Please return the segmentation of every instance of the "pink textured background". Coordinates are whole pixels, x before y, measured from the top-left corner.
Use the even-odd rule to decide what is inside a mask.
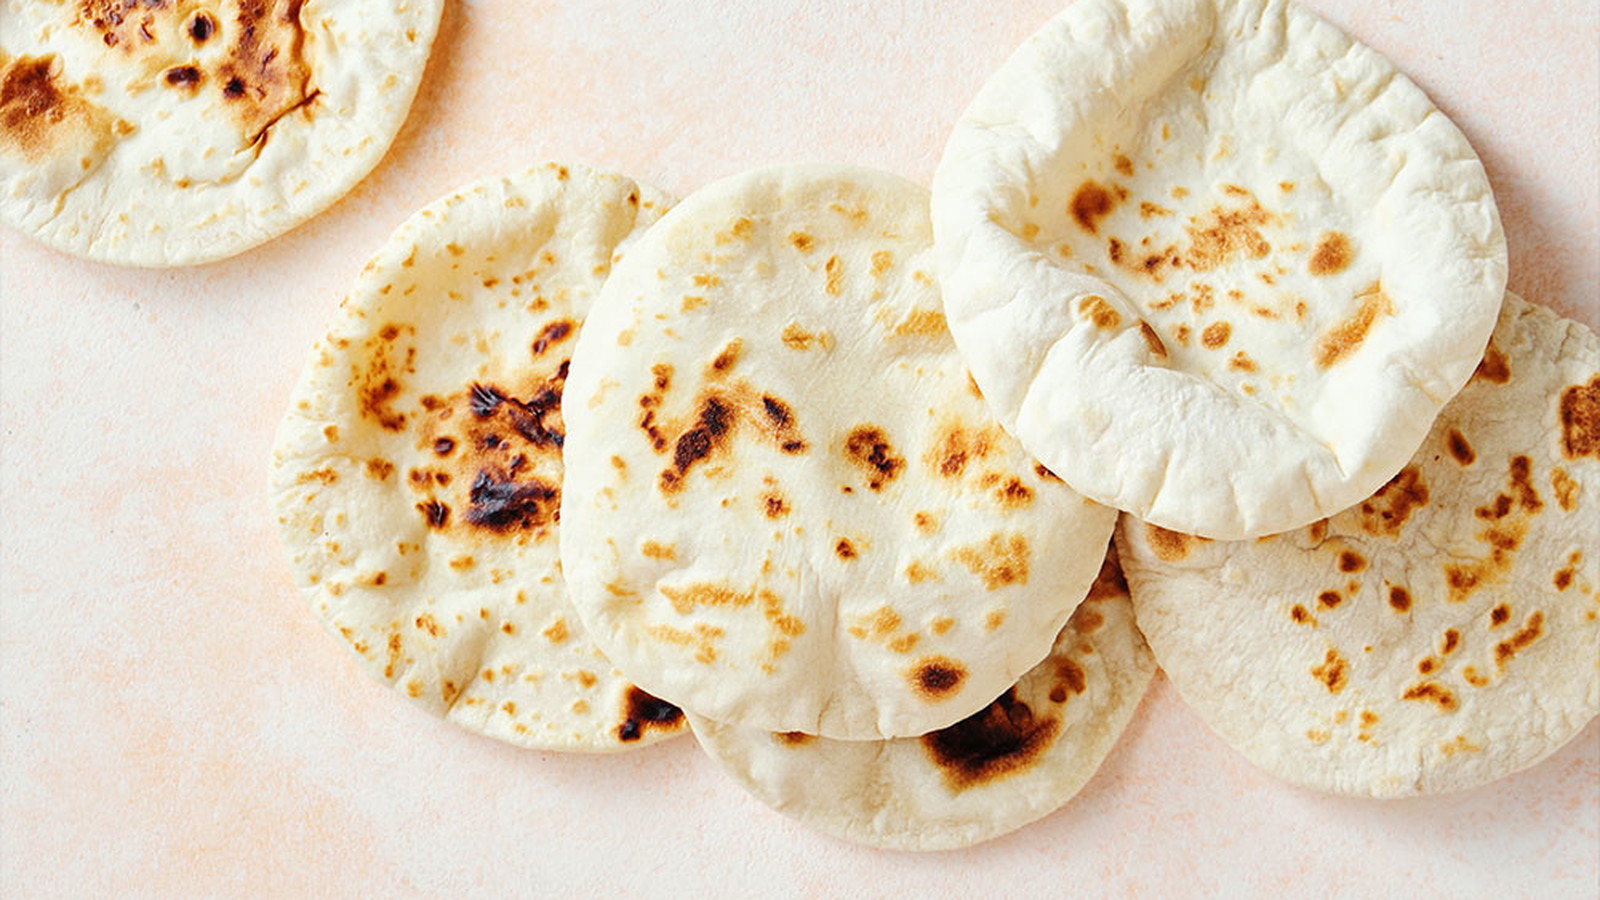
[[[927,181],[951,124],[990,70],[1061,6],[1061,0],[776,3],[485,0],[450,4],[415,110],[384,164],[343,202],[291,235],[228,262],[186,271],[130,271],[81,262],[0,232],[0,892],[7,896],[375,895],[720,893],[778,895],[1205,894],[1552,897],[1600,894],[1600,725],[1532,771],[1462,795],[1384,804],[1333,799],[1273,782],[1218,742],[1160,681],[1116,753],[1072,805],[1027,830],[970,851],[927,856],[876,853],[812,834],[744,796],[685,740],[626,757],[580,758],[518,751],[433,720],[366,679],[301,606],[278,548],[262,485],[272,434],[310,344],[362,262],[409,212],[462,182],[554,158],[627,172],[678,194],[756,164],[813,158],[874,165]],[[1513,289],[1600,327],[1600,3],[1579,0],[1524,4],[1492,0],[1310,0],[1309,5],[1398,62],[1462,127],[1488,164],[1510,240]]]

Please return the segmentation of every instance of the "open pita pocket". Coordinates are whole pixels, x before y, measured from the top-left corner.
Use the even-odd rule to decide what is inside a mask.
[[[0,0],[0,220],[57,249],[104,262],[148,266],[191,265],[231,256],[281,234],[331,205],[375,166],[399,130],[418,87],[441,14],[442,0],[376,4],[359,0],[128,0]]]
[[[270,495],[296,575],[315,613],[370,673],[427,709],[465,727],[524,747],[607,752],[650,743],[683,731],[682,713],[631,685],[596,649],[568,601],[557,552],[563,440],[562,393],[569,359],[583,317],[616,258],[666,207],[660,195],[625,178],[551,164],[514,177],[479,181],[429,206],[404,223],[362,272],[303,375],[278,434],[270,477]]]
[[[848,166],[798,166],[754,172],[721,181],[687,198],[639,241],[606,284],[574,354],[566,409],[568,470],[562,509],[562,559],[575,603],[599,646],[647,690],[706,717],[773,731],[803,731],[847,740],[907,736],[952,724],[985,705],[1039,660],[1094,579],[1115,514],[1067,489],[1000,429],[973,387],[945,328],[933,268],[925,189],[891,175]]]
[[[1081,493],[1170,529],[1232,540],[1287,530],[1336,512],[1372,493],[1407,462],[1439,410],[1469,377],[1492,328],[1507,276],[1505,242],[1484,170],[1461,133],[1388,61],[1292,3],[1275,0],[1080,0],[1030,38],[981,91],[954,130],[934,181],[933,213],[949,326],[999,420],[1035,455]]]
[[[1475,377],[1444,411],[1411,463],[1371,498],[1308,529],[1250,542],[1205,542],[1124,518],[1118,540],[1141,627],[1176,689],[1219,735],[1268,772],[1299,784],[1344,794],[1386,796],[1442,792],[1481,784],[1532,765],[1575,737],[1600,709],[1600,342],[1588,328],[1508,294],[1497,329]]]
[[[798,733],[780,734],[689,717],[698,741],[740,785],[762,801],[812,827],[845,840],[896,850],[937,850],[963,848],[1008,833],[1051,813],[1075,796],[1097,770],[1132,717],[1154,673],[1155,664],[1135,625],[1125,583],[1112,557],[1046,658],[996,700],[958,724],[923,736],[885,741],[837,741]]]

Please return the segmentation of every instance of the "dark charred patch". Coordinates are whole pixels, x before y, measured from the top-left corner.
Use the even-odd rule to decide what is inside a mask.
[[[625,697],[623,718],[616,731],[618,739],[623,742],[632,742],[641,739],[646,732],[653,730],[672,732],[683,728],[683,713],[680,708],[657,698],[634,686],[630,686]]]
[[[1319,338],[1315,352],[1315,361],[1318,367],[1326,369],[1340,362],[1355,352],[1365,340],[1380,316],[1393,314],[1392,302],[1379,283],[1375,283],[1356,297],[1357,307],[1352,315],[1331,327]]]
[[[1314,626],[1318,623],[1314,616],[1301,604],[1295,604],[1290,611],[1290,616],[1291,620],[1298,624],[1309,624]]]
[[[1509,620],[1510,614],[1510,609],[1507,604],[1501,603],[1491,610],[1490,615],[1490,628],[1497,628]]]
[[[1004,778],[1033,764],[1054,741],[1060,731],[1060,718],[1035,716],[1027,704],[1017,699],[1014,687],[981,710],[955,724],[923,736],[921,741],[930,758],[940,769],[947,786],[955,792]]]
[[[1388,600],[1390,607],[1397,612],[1404,613],[1410,610],[1412,603],[1412,599],[1407,589],[1402,586],[1391,586],[1389,591]]]
[[[1574,385],[1564,388],[1560,396],[1559,409],[1563,452],[1568,459],[1577,459],[1588,456],[1600,458],[1600,375],[1592,377],[1585,385]]]
[[[1511,458],[1509,465],[1509,486],[1515,501],[1523,511],[1530,513],[1538,513],[1544,506],[1531,480],[1531,459],[1523,454]]]
[[[222,93],[247,143],[255,143],[282,117],[310,103],[317,95],[310,83],[310,69],[303,57],[304,35],[300,26],[301,0],[239,0],[235,20],[228,30],[230,40],[226,52],[213,74],[223,84]]]
[[[1360,506],[1361,526],[1366,533],[1378,536],[1397,537],[1414,511],[1429,502],[1429,491],[1416,466],[1407,466],[1375,494]]]
[[[510,473],[493,469],[480,469],[469,490],[470,505],[464,516],[465,521],[474,526],[498,532],[532,529],[553,523],[559,514],[559,487],[540,480],[516,481]]]
[[[217,26],[213,17],[208,12],[200,11],[193,16],[187,28],[187,32],[192,41],[197,45],[203,44],[209,40],[217,30]]]
[[[883,429],[870,425],[863,425],[855,428],[845,437],[844,456],[862,472],[867,485],[872,490],[877,491],[896,477],[905,465],[905,459],[896,455]]]
[[[1354,252],[1349,240],[1345,235],[1339,232],[1327,232],[1321,236],[1308,264],[1308,271],[1315,276],[1327,276],[1339,273],[1349,267],[1353,258]]]
[[[923,658],[908,674],[908,679],[916,693],[924,699],[935,702],[946,699],[959,691],[967,675],[967,671],[960,663],[942,656]]]
[[[448,436],[444,436],[435,439],[433,443],[433,450],[436,455],[441,456],[447,456],[451,454],[455,448],[456,444],[454,439]]]
[[[1325,609],[1333,609],[1339,606],[1343,602],[1344,598],[1342,594],[1337,591],[1329,590],[1321,592],[1318,596],[1317,601],[1319,606]]]
[[[1081,184],[1069,202],[1069,212],[1080,228],[1092,234],[1098,233],[1098,222],[1113,211],[1117,202],[1112,193],[1099,184],[1091,180]]]
[[[198,68],[192,65],[170,67],[163,73],[163,80],[170,86],[191,88],[196,86],[202,81],[202,73]]]
[[[1449,453],[1460,465],[1465,466],[1473,464],[1476,459],[1476,454],[1464,435],[1457,429],[1452,428],[1448,433],[1447,440],[1447,448]]]
[[[657,421],[657,416],[664,394],[671,387],[673,372],[672,366],[664,364],[657,364],[652,367],[653,383],[652,390],[642,395],[639,400],[641,411],[638,425],[650,441],[653,449],[658,453],[665,452],[669,442]]]
[[[1459,648],[1461,641],[1461,633],[1457,630],[1452,628],[1446,630],[1442,635],[1440,647],[1440,653],[1444,655],[1449,655]]]
[[[849,560],[854,559],[858,556],[858,552],[852,542],[847,539],[840,539],[835,546],[835,553],[840,559]]]
[[[774,490],[763,494],[763,504],[766,517],[770,519],[776,519],[788,514],[792,510],[783,495]]]
[[[416,504],[416,508],[421,513],[429,526],[436,529],[443,529],[448,525],[450,514],[450,507],[437,500],[430,500]]]
[[[492,415],[507,398],[497,387],[475,383],[469,388],[470,409],[474,415],[480,418],[485,418]]]
[[[709,375],[725,372],[733,367],[741,356],[743,344],[742,340],[735,338],[729,342],[711,363]]]
[[[1347,573],[1357,573],[1364,570],[1368,564],[1366,560],[1360,553],[1350,550],[1345,550],[1340,552],[1338,560],[1338,566],[1341,571]]]
[[[663,490],[672,491],[681,486],[683,478],[694,464],[709,457],[714,449],[726,445],[728,436],[736,421],[735,410],[715,396],[705,399],[701,407],[697,424],[679,436],[674,446],[672,467],[661,472],[660,481]]]
[[[1511,375],[1506,356],[1493,344],[1492,339],[1485,349],[1484,356],[1475,370],[1473,380],[1482,380],[1495,384],[1503,384],[1509,381]]]
[[[531,352],[533,356],[542,356],[549,347],[566,339],[572,334],[575,326],[570,320],[560,320],[548,324],[543,328],[533,341],[531,345]]]

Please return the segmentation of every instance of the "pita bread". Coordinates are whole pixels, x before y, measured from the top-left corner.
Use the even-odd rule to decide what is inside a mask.
[[[1009,833],[1056,810],[1077,794],[1098,768],[1133,715],[1153,676],[1155,664],[1135,626],[1125,584],[1113,558],[1108,559],[1090,594],[1059,635],[1050,655],[986,708],[955,725],[920,737],[879,742],[830,740],[797,733],[779,734],[689,717],[700,745],[744,788],[764,802],[814,828],[845,840],[896,850],[941,850],[965,847]]]
[[[349,0],[95,0],[0,0],[0,220],[57,249],[104,262],[146,266],[192,265],[233,255],[281,234],[332,204],[372,170],[398,132],[417,88],[441,16],[442,0],[378,4]]]
[[[689,197],[641,239],[604,288],[573,358],[567,408],[568,466],[562,513],[562,557],[575,603],[599,646],[645,689],[706,717],[772,731],[803,731],[847,740],[907,736],[949,725],[982,707],[1038,661],[1094,579],[1115,514],[1066,489],[995,424],[963,369],[945,327],[932,266],[926,190],[894,176],[853,167],[797,165],[727,178]]]
[[[1500,322],[1477,375],[1445,410],[1412,462],[1368,501],[1307,529],[1254,542],[1206,543],[1124,518],[1118,539],[1140,623],[1161,665],[1185,699],[1220,736],[1272,774],[1314,788],[1355,795],[1391,796],[1465,789],[1531,766],[1578,734],[1600,708],[1600,342],[1588,328],[1507,294]]]
[[[293,567],[314,612],[370,673],[434,713],[472,730],[522,746],[605,752],[647,744],[683,731],[681,712],[634,687],[597,651],[568,602],[556,546],[562,458],[561,392],[577,329],[614,260],[666,207],[660,195],[626,179],[553,164],[513,177],[480,181],[436,202],[407,221],[364,269],[306,369],[276,440],[269,489]]]
[[[1389,62],[1296,5],[1276,0],[1080,0],[1031,38],[990,80],[956,126],[934,182],[934,221],[951,330],[975,377],[1003,424],[1038,458],[1083,494],[1172,530],[1237,540],[1302,526],[1369,496],[1407,462],[1440,409],[1469,377],[1493,326],[1507,276],[1504,238],[1484,170],[1460,132]]]

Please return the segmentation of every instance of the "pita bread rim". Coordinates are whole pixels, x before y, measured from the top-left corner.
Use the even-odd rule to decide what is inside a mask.
[[[371,304],[389,302],[381,287],[401,276],[414,249],[445,228],[484,229],[484,222],[462,222],[462,198],[486,188],[497,191],[539,183],[553,170],[565,170],[577,179],[596,180],[617,179],[633,185],[640,195],[642,205],[671,203],[666,194],[636,179],[577,164],[548,162],[530,165],[513,173],[479,178],[452,188],[408,216],[382,243],[362,268],[314,343],[320,347],[324,337],[345,325],[361,323],[366,317],[365,309]],[[596,743],[574,740],[570,728],[552,736],[497,728],[494,718],[480,724],[464,721],[455,714],[476,674],[443,709],[437,711],[406,696],[398,679],[390,681],[381,676],[381,670],[353,650],[338,632],[334,621],[317,612],[316,601],[327,593],[323,584],[301,584],[302,571],[293,560],[299,549],[291,538],[292,523],[286,520],[275,527],[278,543],[295,581],[295,590],[326,634],[343,647],[343,655],[367,680],[405,698],[403,705],[470,733],[527,750],[588,755],[623,754],[681,737],[688,732],[686,721],[670,729],[643,727],[637,740]],[[298,484],[286,479],[291,467],[280,464],[301,426],[298,403],[321,392],[316,348],[312,348],[302,366],[275,433],[267,469],[267,506],[276,517]],[[579,619],[568,595],[563,597],[573,620]],[[330,608],[337,608],[343,601],[331,596]]]
[[[778,802],[757,780],[733,769],[724,751],[727,744],[713,735],[743,732],[746,739],[760,730],[732,723],[718,722],[685,710],[685,716],[702,752],[716,762],[720,770],[751,797],[791,821],[835,839],[880,850],[917,853],[959,851],[1008,836],[1065,809],[1084,790],[1126,739],[1126,735],[1150,691],[1158,667],[1146,639],[1137,627],[1129,596],[1122,596],[1119,601],[1129,605],[1127,626],[1134,651],[1132,675],[1111,679],[1111,692],[1099,716],[1109,727],[1092,735],[1096,739],[1072,749],[1093,763],[1068,767],[1072,774],[1063,780],[1064,789],[1047,794],[1036,791],[1027,793],[1028,812],[1004,823],[992,820],[964,829],[934,829],[933,834],[923,834],[910,822],[905,828],[884,832],[874,830],[869,823],[841,816],[823,817],[808,815],[802,805]],[[866,743],[883,744],[920,741],[920,735],[875,741],[843,741],[839,743]],[[1064,731],[1049,750],[1062,747],[1073,735]],[[1053,650],[1037,666],[1045,665],[1057,656]],[[1062,625],[1063,633],[1071,628],[1070,623]],[[837,741],[819,736],[819,741]]]
[[[1084,496],[1176,531],[1232,540],[1291,530],[1360,501],[1390,478],[1420,445],[1439,409],[1467,382],[1492,330],[1506,278],[1506,241],[1483,167],[1463,134],[1442,113],[1437,117],[1464,157],[1476,165],[1474,184],[1482,189],[1481,207],[1490,217],[1490,239],[1468,262],[1477,277],[1449,295],[1458,307],[1406,304],[1405,315],[1432,313],[1428,326],[1403,333],[1388,327],[1386,340],[1404,339],[1385,366],[1335,370],[1336,381],[1356,377],[1359,400],[1342,404],[1350,409],[1368,406],[1376,393],[1394,407],[1375,442],[1359,447],[1365,455],[1352,461],[1337,458],[1326,443],[1276,410],[1246,402],[1207,380],[1200,395],[1228,399],[1227,405],[1261,411],[1258,417],[1304,437],[1303,451],[1325,452],[1344,481],[1321,484],[1304,468],[1311,489],[1294,508],[1273,495],[1241,504],[1237,490],[1231,522],[1200,521],[1177,500],[1158,502],[1174,494],[1162,480],[1153,501],[1129,498],[1126,485],[1111,486],[1084,475],[1074,461],[1104,451],[1064,448],[1056,442],[1067,424],[1055,424],[1048,436],[1018,425],[1019,414],[1047,393],[1078,390],[1072,380],[1046,382],[1039,377],[1045,360],[1027,360],[1035,376],[1024,381],[1027,396],[1013,404],[995,403],[997,417],[1036,456]],[[988,180],[1013,168],[1046,170],[1063,150],[1026,123],[997,125],[992,107],[1021,107],[1008,92],[1020,82],[1039,94],[1049,93],[1018,72],[1046,68],[1048,48],[1069,44],[1072,24],[1100,9],[1163,4],[1145,0],[1080,0],[1052,19],[1019,48],[986,83],[953,130],[933,183],[933,220],[951,330],[987,398],[1005,395],[987,350],[989,322],[1005,322],[1011,309],[1042,309],[1062,298],[1098,293],[1131,318],[1130,326],[1100,348],[1120,348],[1119,367],[1099,380],[1115,387],[1132,375],[1195,394],[1196,377],[1183,370],[1144,363],[1144,343],[1134,332],[1142,318],[1112,283],[1058,266],[1000,224],[1001,210],[1019,206],[1020,186],[1009,179]],[[1396,90],[1408,91],[1438,113],[1427,96],[1386,58],[1297,4],[1244,0],[1200,0],[1210,7],[1271,6],[1351,53],[1361,54],[1392,74]],[[1037,357],[1062,347],[1073,335],[1070,330]],[[1435,353],[1443,362],[1420,367],[1417,360]],[[1100,388],[1086,399],[1104,404],[1108,392]],[[1167,442],[1170,457],[1185,452],[1186,445]],[[1200,485],[1212,481],[1210,470],[1189,478]],[[1018,358],[998,352],[1005,364]]]
[[[660,219],[618,269],[624,277],[609,279],[595,303],[596,310],[608,304],[624,311],[634,302],[632,283],[654,285],[655,279],[645,277],[647,256],[670,241],[684,219],[702,216],[702,208],[720,212],[750,203],[752,198],[794,197],[836,182],[865,186],[865,191],[889,200],[897,211],[907,206],[900,197],[908,190],[914,190],[924,199],[918,214],[926,216],[926,188],[896,173],[851,163],[805,161],[761,166],[718,179],[686,196]],[[597,605],[575,599],[581,620],[608,658],[621,659],[623,668],[639,687],[682,708],[687,716],[695,706],[710,710],[666,675],[639,667],[638,647],[649,647],[641,639],[617,636],[614,629],[596,627]],[[610,344],[602,328],[587,327],[579,334],[567,387],[570,396],[593,396],[603,381],[602,367],[591,358],[607,358],[611,352],[592,349]],[[561,529],[563,568],[569,584],[583,584],[577,593],[601,594],[600,578],[591,571],[605,568],[584,558],[576,547],[576,528]],[[1047,642],[1035,652],[1016,656],[1021,661],[1005,667],[994,688],[1001,692],[1051,651]],[[594,411],[585,403],[569,407],[566,416],[569,439],[597,430]],[[919,729],[919,734],[953,724],[984,705],[939,703],[938,724]],[[576,492],[564,489],[562,518],[569,526],[584,519],[588,512],[579,507]],[[1055,616],[1048,633],[1055,635],[1082,601],[1064,604]],[[970,676],[982,671],[968,667],[969,684],[961,693],[982,696],[987,691],[970,688]],[[1081,594],[1086,595],[1098,569],[1089,566]],[[1095,505],[1096,512],[1104,511],[1111,530],[1115,527],[1115,512]],[[873,740],[882,735],[862,733],[839,740]],[[661,664],[653,666],[665,672],[673,667]],[[620,653],[619,646],[632,652]],[[1103,539],[1109,543],[1109,529]]]
[[[1413,780],[1395,791],[1380,790],[1372,777],[1354,779],[1351,786],[1341,786],[1331,774],[1358,772],[1353,768],[1341,768],[1296,752],[1278,739],[1285,732],[1275,724],[1268,728],[1252,727],[1217,703],[1219,692],[1215,683],[1190,676],[1191,666],[1180,666],[1176,676],[1167,666],[1177,642],[1169,642],[1169,629],[1151,626],[1154,598],[1144,588],[1145,575],[1135,565],[1125,567],[1136,620],[1167,679],[1191,711],[1221,742],[1257,769],[1277,779],[1320,794],[1362,800],[1409,800],[1457,794],[1490,786],[1536,767],[1579,739],[1600,716],[1600,699],[1589,703],[1589,710],[1565,710],[1553,739],[1513,742],[1514,753],[1498,755],[1496,765],[1475,767],[1423,766],[1420,761]],[[1583,327],[1591,354],[1600,344],[1593,330],[1546,305],[1526,300],[1507,290],[1502,317],[1542,317]],[[1133,529],[1145,523],[1126,513],[1119,518],[1114,541],[1122,560],[1135,560]],[[1520,596],[1528,586],[1524,581],[1486,586],[1495,597]],[[1600,698],[1600,666],[1599,662],[1589,678],[1589,697]],[[1559,364],[1568,360],[1557,350],[1550,363]],[[1432,596],[1423,602],[1446,605],[1446,599]],[[1582,601],[1567,595],[1559,606]],[[1572,684],[1580,684],[1581,675],[1573,675]],[[1164,600],[1163,607],[1180,606]]]
[[[162,269],[197,267],[230,259],[274,241],[321,215],[359,187],[383,161],[406,124],[430,59],[447,0],[411,0],[393,9],[398,27],[407,21],[415,27],[417,55],[414,64],[387,70],[398,77],[391,91],[371,101],[383,113],[350,136],[355,151],[329,173],[322,168],[321,159],[330,158],[337,147],[319,145],[306,154],[302,162],[289,167],[289,171],[306,171],[308,186],[301,202],[291,204],[289,194],[280,195],[286,211],[265,219],[252,210],[230,220],[250,227],[236,231],[222,230],[222,239],[216,237],[218,226],[175,221],[162,246],[162,253],[152,253],[146,244],[135,252],[127,252],[128,243],[102,249],[91,232],[88,247],[64,237],[54,227],[31,227],[19,217],[17,204],[0,195],[0,223],[21,235],[59,253],[101,264],[140,269]],[[249,176],[247,172],[228,184],[229,194]],[[90,223],[98,227],[116,213],[112,210]],[[64,211],[59,209],[44,220],[43,226],[51,225]],[[148,207],[148,193],[139,193],[139,204]],[[317,138],[324,131],[312,125],[308,133]],[[375,135],[379,138],[363,144],[361,137]],[[180,252],[167,252],[176,243]],[[203,241],[195,236],[205,228]],[[415,14],[410,18],[399,18],[407,12]],[[368,53],[362,62],[372,62]],[[155,205],[163,194],[155,194]]]

